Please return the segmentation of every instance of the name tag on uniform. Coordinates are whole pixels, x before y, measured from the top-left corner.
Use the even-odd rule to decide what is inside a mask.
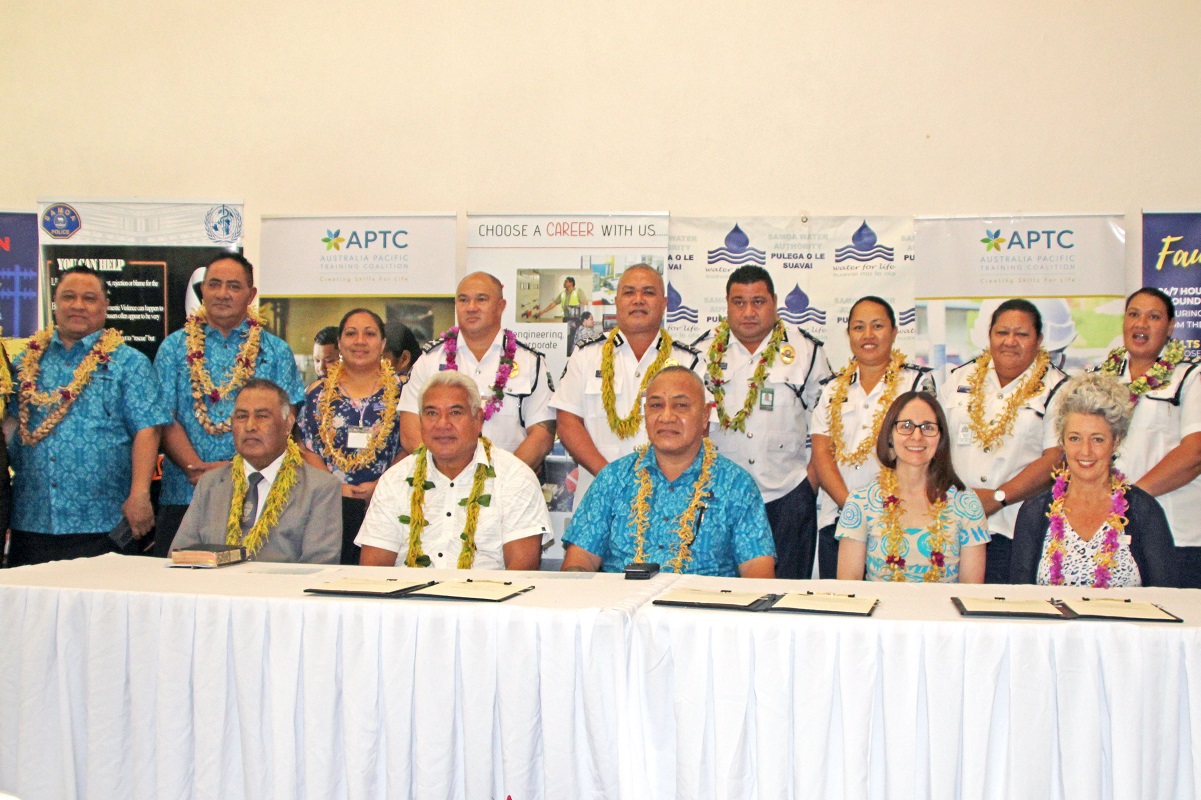
[[[759,409],[769,411],[774,409],[774,389],[766,388],[760,389],[759,398]]]
[[[595,375],[596,378],[600,378],[602,377],[600,369],[597,369]]]
[[[348,426],[347,449],[362,449],[367,446],[372,429],[370,427],[354,426]]]
[[[1130,546],[1132,539],[1131,535],[1127,534],[1122,534],[1118,536],[1119,545]]]
[[[970,445],[972,441],[972,434],[970,425],[967,423],[962,423],[959,428],[957,442],[958,445]]]

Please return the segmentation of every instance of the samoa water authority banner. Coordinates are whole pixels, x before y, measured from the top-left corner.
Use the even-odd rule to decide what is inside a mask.
[[[778,316],[823,340],[830,363],[837,369],[849,359],[846,327],[850,308],[858,297],[870,294],[884,298],[897,310],[899,327],[898,346],[905,350],[914,333],[913,224],[912,217],[672,217],[668,264],[668,325],[673,334],[691,343],[726,314],[725,285],[730,273],[746,264],[765,268],[771,276],[777,296]]]
[[[988,346],[988,322],[997,306],[1007,298],[1026,298],[1038,307],[1043,319],[1044,345],[1057,365],[1074,372],[1099,362],[1120,337],[1123,311],[1125,234],[1120,214],[1093,215],[925,218],[916,221],[917,283],[919,330],[917,358],[939,370],[968,361]]]
[[[274,296],[341,296],[450,295],[455,289],[456,216],[453,212],[427,215],[318,217],[263,217],[262,224],[260,287],[264,294]]]
[[[1161,289],[1173,299],[1176,312],[1176,324],[1173,336],[1185,343],[1187,358],[1201,358],[1201,213],[1161,213],[1143,212],[1143,285]]]
[[[182,327],[185,317],[200,305],[199,287],[206,262],[220,252],[241,251],[243,230],[242,205],[228,202],[101,201],[58,199],[39,202],[39,216],[44,306],[49,320],[49,304],[60,271],[79,265],[89,266],[105,275],[110,295],[108,325],[124,331],[126,341],[151,357],[168,332]]]

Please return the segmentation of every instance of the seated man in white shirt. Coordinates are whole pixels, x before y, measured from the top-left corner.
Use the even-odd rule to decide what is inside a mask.
[[[521,460],[482,437],[483,405],[475,380],[454,370],[434,373],[422,386],[418,405],[423,447],[383,473],[355,542],[361,549],[361,565],[524,570],[536,570],[540,567],[542,538],[550,532],[549,514],[536,476]]]
[[[341,483],[329,473],[306,464],[289,435],[295,421],[289,394],[270,380],[255,378],[246,382],[237,396],[232,417],[232,431],[236,454],[229,466],[210,470],[202,475],[171,547],[172,551],[198,544],[225,544],[245,546],[252,557],[264,561],[338,564],[341,548]]]

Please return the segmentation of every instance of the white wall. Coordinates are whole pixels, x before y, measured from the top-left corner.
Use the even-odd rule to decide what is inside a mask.
[[[246,200],[248,256],[258,258],[258,215],[326,212],[664,210],[679,214],[897,213],[902,214],[1103,211],[1127,212],[1133,268],[1139,211],[1201,208],[1201,71],[1198,62],[1201,4],[1194,2],[1125,3],[1034,0],[876,2],[781,0],[765,2],[573,2],[569,0],[378,2],[118,0],[114,2],[4,0],[0,6],[0,208],[32,209],[36,200],[63,197],[225,198]]]

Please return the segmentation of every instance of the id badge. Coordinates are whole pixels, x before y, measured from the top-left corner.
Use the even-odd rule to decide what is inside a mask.
[[[774,389],[768,388],[764,388],[760,390],[759,397],[759,409],[769,411],[774,409]]]
[[[366,448],[373,428],[358,426],[349,426],[347,429],[347,448],[356,450]]]
[[[970,424],[966,423],[961,423],[958,433],[957,445],[970,445],[972,441],[972,434]]]

